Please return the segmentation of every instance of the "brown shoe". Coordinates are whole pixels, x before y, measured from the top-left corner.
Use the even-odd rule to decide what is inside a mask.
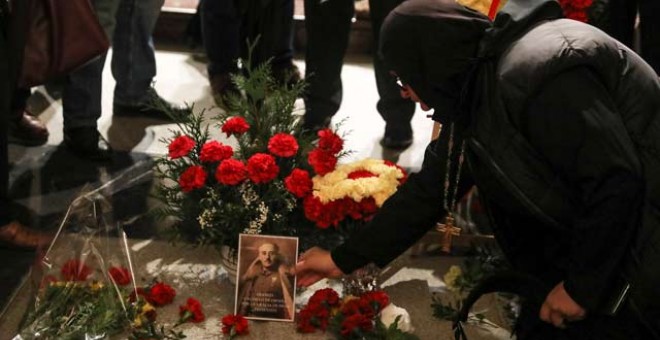
[[[47,247],[51,242],[53,238],[53,235],[37,231],[24,226],[17,221],[13,221],[8,224],[0,227],[0,245],[7,245],[11,247],[26,249],[35,249],[41,247]]]
[[[17,118],[10,120],[8,136],[9,143],[27,146],[39,146],[44,144],[48,141],[49,133],[45,125],[38,118],[34,116],[27,110],[23,110],[22,113],[18,111],[15,115]]]

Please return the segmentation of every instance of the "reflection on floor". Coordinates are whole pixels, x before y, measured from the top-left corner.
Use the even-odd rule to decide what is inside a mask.
[[[106,165],[93,164],[80,160],[59,145],[62,140],[62,105],[57,92],[39,88],[30,101],[34,112],[46,123],[50,131],[49,143],[43,147],[27,148],[10,145],[11,173],[10,177],[11,193],[17,204],[16,210],[24,222],[41,229],[55,229],[71,201],[84,189],[95,189],[117,178],[132,179],[117,181],[121,186],[110,185],[104,188],[112,203],[117,220],[126,224],[129,237],[148,238],[157,234],[154,229],[156,224],[145,213],[150,205],[148,195],[153,181],[152,172],[153,158],[166,153],[166,147],[158,140],[170,134],[176,125],[152,119],[112,116],[112,95],[115,83],[107,66],[103,76],[103,113],[98,122],[100,130],[117,151],[114,162]],[[332,122],[344,121],[342,131],[347,133],[346,148],[354,151],[345,161],[369,157],[378,158],[393,156],[385,154],[378,143],[385,126],[376,109],[377,94],[370,57],[351,57],[342,74],[344,82],[344,103]],[[197,109],[210,108],[204,115],[211,116],[215,113],[203,65],[186,52],[157,52],[158,74],[155,87],[162,96],[177,104],[194,103]],[[4,259],[0,271],[0,306],[5,303],[35,257],[34,253],[0,248],[0,257]],[[421,163],[424,148],[430,139],[432,122],[419,112],[412,121],[415,136],[414,145],[398,156],[398,163],[405,168],[416,169]],[[298,66],[304,71],[304,64],[297,59]],[[219,134],[218,129],[211,129]]]

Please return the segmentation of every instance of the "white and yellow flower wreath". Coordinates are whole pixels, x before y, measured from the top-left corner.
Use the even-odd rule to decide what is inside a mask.
[[[395,166],[385,164],[384,160],[370,159],[366,159],[355,162],[337,166],[335,170],[323,176],[315,176],[313,179],[313,193],[323,204],[343,198],[349,197],[358,202],[366,198],[374,198],[376,204],[379,208],[386,199],[390,197],[397,189],[399,182],[405,175],[403,171]],[[364,170],[374,174],[374,177],[369,177],[352,179],[348,178],[349,174],[359,170]]]

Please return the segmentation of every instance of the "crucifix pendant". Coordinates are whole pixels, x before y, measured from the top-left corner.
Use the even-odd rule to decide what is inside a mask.
[[[460,236],[461,228],[455,226],[454,223],[455,221],[452,214],[448,213],[445,219],[445,224],[438,224],[436,229],[442,233],[441,250],[446,253],[451,253],[451,245],[453,236]]]

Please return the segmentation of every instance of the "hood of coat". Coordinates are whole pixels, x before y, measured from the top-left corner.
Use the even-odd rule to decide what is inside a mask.
[[[410,85],[424,103],[434,109],[433,119],[442,123],[452,119],[460,113],[470,76],[481,58],[492,56],[500,52],[532,26],[544,20],[561,17],[561,9],[555,0],[509,0],[496,18],[494,23],[481,13],[458,4],[455,0],[407,0],[390,13],[382,26],[379,50],[387,68],[395,73],[403,83]]]

